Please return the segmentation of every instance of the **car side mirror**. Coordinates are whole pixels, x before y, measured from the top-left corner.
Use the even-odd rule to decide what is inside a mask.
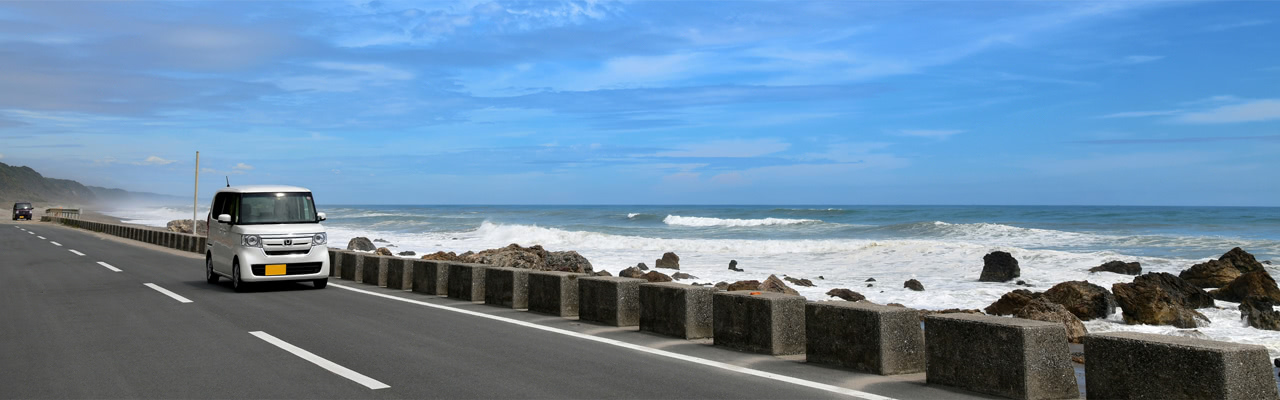
[[[320,213],[317,213],[317,221],[324,221],[328,218],[327,217],[326,213],[322,212],[318,212]]]
[[[221,214],[217,216],[217,221],[221,223],[230,223],[231,221],[231,216],[228,214]]]

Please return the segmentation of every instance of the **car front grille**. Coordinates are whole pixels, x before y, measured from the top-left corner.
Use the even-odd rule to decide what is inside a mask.
[[[322,262],[310,262],[308,263],[290,263],[286,264],[286,275],[298,275],[319,273],[322,267]],[[266,264],[255,264],[251,266],[251,271],[254,276],[265,276]]]
[[[280,251],[272,250],[264,250],[265,254],[269,256],[297,255],[306,255],[311,251],[309,250],[278,250]]]

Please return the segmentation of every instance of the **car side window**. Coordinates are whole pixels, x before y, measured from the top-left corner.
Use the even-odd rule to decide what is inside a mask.
[[[240,221],[239,211],[240,195],[238,194],[229,194],[226,202],[228,211],[226,213],[231,215],[232,223],[237,225]]]
[[[214,196],[213,204],[210,209],[211,219],[210,217],[211,222],[217,222],[217,218],[220,214],[222,209],[225,202],[225,194],[220,193]]]

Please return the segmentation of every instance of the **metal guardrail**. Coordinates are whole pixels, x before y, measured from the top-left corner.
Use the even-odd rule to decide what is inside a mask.
[[[80,213],[80,209],[58,208],[49,208],[44,211],[46,215],[62,217],[63,218],[74,218],[79,217]]]

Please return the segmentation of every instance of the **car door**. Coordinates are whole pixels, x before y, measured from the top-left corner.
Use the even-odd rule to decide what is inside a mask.
[[[211,221],[212,225],[209,230],[210,234],[210,242],[213,243],[214,266],[215,270],[221,273],[227,274],[231,274],[231,264],[234,253],[234,249],[229,238],[230,234],[231,223],[224,223],[217,220],[218,215],[225,214],[230,214],[230,204],[234,195],[233,193],[219,193],[215,198],[215,206],[212,210],[213,215]]]

